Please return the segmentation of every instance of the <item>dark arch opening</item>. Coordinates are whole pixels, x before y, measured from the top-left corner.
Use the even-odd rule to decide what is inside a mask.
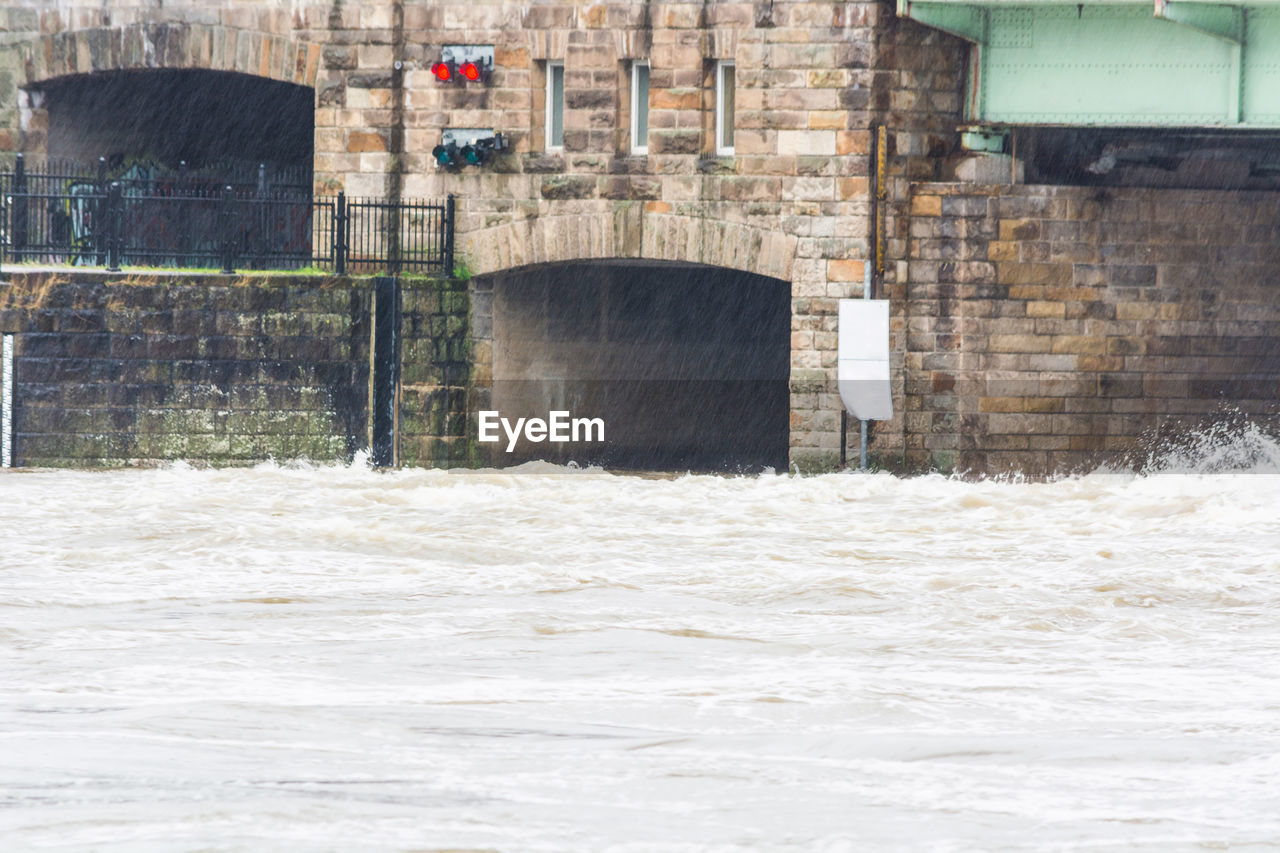
[[[604,442],[535,443],[523,440],[508,454],[504,437],[493,454],[498,465],[537,459],[629,469],[745,471],[787,467],[789,431],[790,285],[785,281],[723,268],[645,261],[590,261],[533,267],[486,276],[476,281],[477,292],[493,289],[493,410],[513,423],[518,417],[547,419],[550,411],[568,411],[571,418],[600,418],[604,423]]]
[[[40,96],[48,116],[48,156],[90,164],[105,156],[113,170],[133,159],[175,169],[183,160],[191,167],[267,165],[276,171],[310,172],[313,154],[314,96],[312,88],[239,73],[198,69],[152,69],[103,72],[58,78],[31,88]]]

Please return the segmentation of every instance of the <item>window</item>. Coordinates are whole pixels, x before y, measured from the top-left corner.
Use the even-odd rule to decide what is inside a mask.
[[[649,62],[636,61],[632,63],[631,86],[631,154],[648,154],[647,144],[649,93]]]
[[[735,66],[733,61],[721,61],[716,64],[715,77],[716,102],[715,117],[715,147],[717,155],[733,155],[734,147]]]
[[[554,150],[563,149],[564,87],[564,62],[549,62],[547,66],[546,123],[546,150]]]

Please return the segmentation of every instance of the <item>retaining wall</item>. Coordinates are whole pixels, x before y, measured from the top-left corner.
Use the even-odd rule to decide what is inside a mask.
[[[0,286],[0,332],[15,335],[13,465],[85,467],[155,464],[179,459],[217,465],[246,464],[267,459],[345,460],[369,445],[371,280],[339,277],[194,275],[151,276],[64,272],[8,274]],[[465,284],[408,279],[404,285],[405,372],[414,380],[410,393],[401,395],[402,459],[417,465],[456,463],[461,426],[439,414],[436,399],[457,399],[469,376],[457,366],[468,330]]]

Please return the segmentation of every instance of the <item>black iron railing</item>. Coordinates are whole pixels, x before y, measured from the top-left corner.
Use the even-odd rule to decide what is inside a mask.
[[[0,261],[53,265],[103,266],[113,271],[125,266],[236,269],[298,269],[314,267],[338,273],[419,271],[450,275],[454,267],[453,250],[454,205],[452,196],[442,202],[348,198],[341,192],[334,196],[315,196],[299,183],[269,183],[262,167],[255,181],[244,181],[244,176],[180,171],[164,174],[109,176],[103,161],[93,175],[67,164],[49,163],[40,169],[30,168],[20,154],[9,171],[0,171]]]

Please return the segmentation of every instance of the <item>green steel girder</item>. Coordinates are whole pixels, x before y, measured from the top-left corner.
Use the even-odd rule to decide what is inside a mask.
[[[896,0],[898,13],[972,43],[965,119],[975,124],[1109,126],[1280,128],[1280,0],[1076,0]]]
[[[938,29],[974,43],[983,43],[986,39],[987,14],[985,8],[975,5],[939,2],[911,2],[911,0],[897,0],[898,16],[911,18],[933,28]]]
[[[973,152],[1002,153],[1004,150],[1008,133],[1001,129],[986,127],[961,128],[961,146],[963,150]]]
[[[1235,44],[1243,44],[1245,37],[1245,17],[1244,10],[1238,6],[1213,4],[1194,2],[1172,2],[1172,0],[1154,0],[1155,8],[1155,17],[1184,25]]]

